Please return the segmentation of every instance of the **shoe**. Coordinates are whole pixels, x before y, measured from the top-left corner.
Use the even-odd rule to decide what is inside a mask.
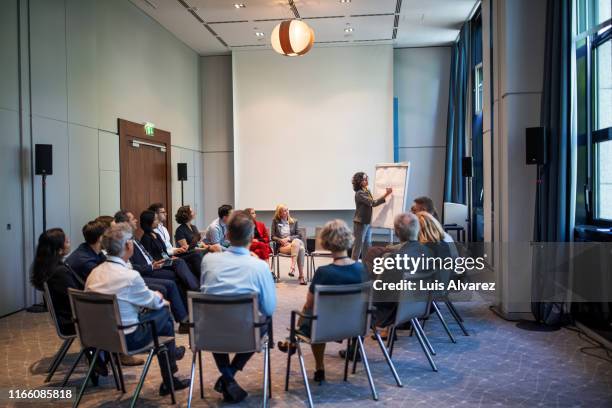
[[[322,382],[325,381],[325,370],[321,370],[316,370],[314,374],[313,381],[316,382],[318,382],[320,386]]]
[[[124,366],[136,366],[143,365],[144,363],[144,359],[133,356],[130,356],[122,354],[120,354],[120,361],[123,367]]]
[[[299,284],[302,285],[307,285],[307,282],[305,281],[303,276],[301,277],[299,277]]]
[[[223,384],[222,382],[223,376],[220,376],[217,380],[214,385],[214,390],[219,393],[223,393]]]
[[[178,361],[182,359],[184,357],[186,350],[184,346],[177,346],[175,350],[175,360]]]
[[[295,274],[293,270],[291,270],[288,274],[288,276],[293,277],[295,276]]]
[[[277,344],[278,349],[282,352],[285,353],[290,352],[288,353],[292,355],[296,352],[297,348],[294,344],[289,343],[288,341],[284,341],[284,342],[279,341]]]
[[[99,357],[98,357],[94,366],[94,373],[102,377],[107,377],[109,373],[108,370],[107,363],[104,361]]]
[[[174,391],[177,391],[188,388],[190,384],[190,380],[189,378],[185,379],[179,379],[173,376],[172,378],[174,387]],[[166,387],[166,383],[162,383],[159,388],[159,395],[161,396],[165,396],[169,394],[170,394],[170,389]]]
[[[240,386],[234,379],[229,380],[225,378],[221,379],[224,400],[225,402],[234,403],[238,403],[244,400],[249,394],[243,389]]]
[[[340,349],[339,354],[342,359],[346,359],[346,350],[341,350]],[[353,361],[353,349],[349,350],[349,360]],[[357,352],[356,358],[358,362],[361,361],[361,356],[359,352]]]
[[[177,332],[179,334],[189,334],[190,328],[189,324],[186,322],[180,322],[179,325]]]

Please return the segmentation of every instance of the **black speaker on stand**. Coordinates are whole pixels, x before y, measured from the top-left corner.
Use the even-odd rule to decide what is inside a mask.
[[[181,205],[184,206],[184,188],[183,184],[187,179],[187,163],[177,163],[177,167],[178,179],[181,183]]]
[[[467,235],[467,241],[470,242],[473,240],[472,233],[472,213],[473,209],[472,196],[473,160],[472,156],[462,157],[462,176],[467,179],[467,199],[468,211],[467,228],[468,226]]]
[[[46,213],[46,177],[53,174],[52,167],[52,145],[48,144],[35,144],[35,157],[34,162],[35,166],[35,175],[42,175],[42,228],[43,232],[47,230]],[[48,311],[43,299],[43,303],[35,304],[26,309],[28,312],[35,313],[43,313]]]

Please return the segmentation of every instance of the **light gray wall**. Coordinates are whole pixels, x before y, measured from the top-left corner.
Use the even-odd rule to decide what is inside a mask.
[[[533,237],[536,184],[536,167],[525,165],[525,128],[540,125],[540,105],[543,75],[546,0],[491,0],[487,6],[493,6],[493,87],[494,101],[493,106],[494,120],[493,167],[495,212],[493,216],[493,239],[495,243],[495,267],[498,285],[499,305],[502,312],[510,316],[530,313],[531,261],[530,255],[530,243]],[[489,135],[492,127],[490,120],[484,120],[483,133]],[[483,42],[487,47],[489,39],[484,31]],[[489,67],[485,65],[490,58],[485,58],[484,71],[488,73]]]
[[[0,82],[2,89],[0,100],[0,127],[9,137],[2,136],[3,154],[21,148],[25,172],[19,180],[19,164],[3,160],[2,182],[3,190],[15,198],[21,195],[11,180],[20,181],[24,194],[23,203],[15,201],[16,208],[23,208],[24,221],[13,228],[12,238],[22,224],[26,226],[22,234],[28,250],[22,258],[29,266],[36,239],[42,230],[40,176],[34,176],[29,160],[31,153],[30,144],[49,143],[53,145],[53,175],[48,177],[47,210],[47,227],[62,227],[69,235],[75,248],[82,240],[81,227],[89,220],[101,214],[111,214],[119,209],[120,199],[119,149],[117,119],[121,118],[137,122],[149,121],[172,133],[173,196],[171,212],[175,211],[180,201],[180,188],[176,178],[176,162],[189,162],[189,179],[185,184],[185,200],[199,209],[202,205],[203,192],[201,187],[202,147],[199,56],[192,50],[127,0],[36,0],[24,1],[5,1],[0,4],[2,59],[0,63]],[[12,295],[2,281],[27,276],[27,267],[17,265],[9,271],[0,273],[1,298]],[[30,81],[32,118],[19,131],[19,85],[22,89],[22,110],[29,109],[27,85]],[[30,23],[22,19],[23,32],[20,44],[16,35],[18,4],[24,17],[30,14]],[[22,59],[21,82],[17,78],[18,50],[27,57]],[[20,307],[33,301],[32,291],[27,288],[25,302],[22,298]],[[2,239],[5,239],[7,222],[2,221]],[[29,218],[33,218],[32,226],[28,227]],[[30,49],[27,40],[28,33],[30,37]],[[1,245],[7,250],[11,245]]]
[[[451,47],[431,47],[427,48],[406,48],[394,50],[394,96],[398,98],[398,113],[399,131],[398,144],[400,161],[407,161],[411,163],[411,171],[408,189],[408,200],[412,201],[416,197],[425,195],[431,197],[439,210],[443,208],[444,170],[446,147],[446,135],[449,89],[451,54]]]

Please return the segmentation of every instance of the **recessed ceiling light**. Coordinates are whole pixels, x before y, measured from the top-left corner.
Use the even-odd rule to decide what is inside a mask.
[[[255,35],[258,37],[263,37],[266,35],[262,32],[255,32]]]
[[[353,32],[353,28],[349,27],[348,27],[343,30],[347,33],[349,33]]]
[[[352,1],[350,0],[339,0],[339,2],[344,4],[345,3],[349,3]]]
[[[237,9],[245,8],[247,6],[243,3],[234,3],[234,7]]]

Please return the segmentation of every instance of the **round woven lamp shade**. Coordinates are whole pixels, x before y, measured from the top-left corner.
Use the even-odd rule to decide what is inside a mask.
[[[288,20],[280,23],[273,29],[271,36],[271,41],[273,49],[280,54],[288,56],[298,56],[303,55],[309,51],[312,47],[314,42],[314,32],[307,24],[299,20]]]

